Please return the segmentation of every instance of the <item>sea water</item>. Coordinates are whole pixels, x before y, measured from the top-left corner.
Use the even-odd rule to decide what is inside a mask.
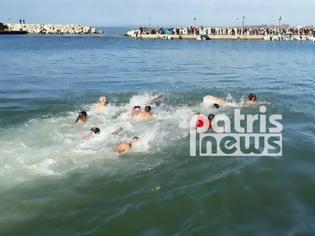
[[[290,235],[312,235],[315,231],[315,198],[314,101],[315,47],[311,42],[227,41],[150,41],[129,39],[119,35],[128,29],[106,28],[104,36],[0,36],[0,47],[0,235],[127,235]],[[269,114],[283,114],[283,154],[282,158],[262,157],[202,157],[190,158],[189,153],[189,124],[192,114],[196,112],[232,115],[233,108],[214,109],[201,105],[203,96],[209,94],[228,99],[240,105],[249,93],[257,94],[258,99],[266,104]],[[154,120],[146,122],[137,122],[121,115],[136,105],[144,106],[152,97],[159,94],[163,97],[153,105]],[[114,146],[134,136],[141,138],[130,153],[122,155],[113,152]],[[111,103],[105,113],[92,112],[93,105],[101,95],[106,95]],[[89,120],[84,126],[75,125],[74,121],[81,110],[88,110]],[[81,140],[94,125],[101,129],[101,134],[89,141]],[[119,135],[110,134],[120,126],[124,131]],[[255,112],[255,108],[240,108],[245,112]]]

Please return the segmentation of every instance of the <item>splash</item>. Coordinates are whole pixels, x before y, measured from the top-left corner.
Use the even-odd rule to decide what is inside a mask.
[[[92,166],[110,174],[118,172],[142,171],[146,169],[151,169],[166,161],[159,154],[171,146],[176,149],[179,141],[188,137],[189,133],[190,120],[194,112],[200,112],[204,114],[213,113],[229,113],[228,108],[217,109],[198,103],[194,105],[171,105],[162,99],[157,105],[152,102],[153,119],[145,122],[141,122],[131,119],[129,115],[133,106],[138,105],[143,109],[145,105],[149,104],[157,96],[147,93],[132,96],[126,104],[111,104],[105,113],[98,113],[93,111],[93,104],[86,104],[82,107],[87,110],[89,118],[86,124],[77,126],[74,122],[79,111],[71,111],[53,116],[45,116],[30,120],[21,125],[7,129],[0,130],[1,139],[0,146],[0,175],[1,179],[0,186],[26,181],[38,177],[44,176],[63,177],[77,171],[84,171]],[[131,152],[120,156],[112,150],[117,144],[126,142],[134,136],[139,136],[139,142],[134,145]],[[91,127],[97,127],[101,130],[100,134],[87,141],[81,139],[90,131]],[[125,157],[136,160],[132,163],[133,171],[130,162],[126,162]],[[122,128],[122,132],[117,135],[113,135],[113,131]],[[230,96],[229,101],[236,101]]]
[[[133,96],[128,103],[121,105],[111,104],[106,112],[102,113],[97,113],[92,111],[93,104],[87,104],[83,106],[88,112],[89,118],[87,123],[81,126],[73,123],[79,111],[71,111],[56,116],[48,117],[41,117],[27,121],[25,124],[12,128],[0,131],[1,135],[0,150],[0,160],[2,164],[0,167],[0,174],[2,181],[0,185],[5,183],[26,181],[35,177],[44,176],[64,176],[75,170],[87,168],[92,163],[98,161],[117,161],[122,158],[112,151],[116,145],[127,141],[134,136],[138,136],[140,141],[133,146],[132,155],[142,155],[147,156],[151,154],[157,153],[162,149],[168,146],[170,141],[175,141],[188,135],[188,131],[189,120],[193,111],[191,107],[183,106],[173,107],[163,102],[158,106],[152,105],[154,117],[152,120],[145,122],[136,121],[121,115],[128,113],[134,105],[140,105],[142,108],[152,100],[154,96],[146,93]],[[94,126],[99,127],[101,132],[98,136],[86,141],[81,138],[88,133],[89,129]],[[124,130],[117,135],[111,134],[120,127]]]

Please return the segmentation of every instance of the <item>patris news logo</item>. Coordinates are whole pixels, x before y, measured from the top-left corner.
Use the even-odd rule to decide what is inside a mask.
[[[193,116],[190,123],[190,156],[282,156],[282,133],[283,127],[281,114],[276,114],[266,115],[267,110],[266,106],[260,106],[256,114],[241,114],[240,109],[234,109],[233,117],[230,119],[227,115],[223,114],[215,115],[213,119],[209,121],[207,117],[201,114]]]

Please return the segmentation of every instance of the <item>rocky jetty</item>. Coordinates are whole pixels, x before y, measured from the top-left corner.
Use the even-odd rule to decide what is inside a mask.
[[[88,26],[77,24],[6,24],[8,32],[9,31],[25,31],[29,34],[97,34],[102,32],[100,30],[99,32],[96,28]]]

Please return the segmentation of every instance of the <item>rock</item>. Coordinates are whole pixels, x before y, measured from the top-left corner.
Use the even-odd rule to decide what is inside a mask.
[[[81,25],[67,24],[62,24],[64,25],[58,24],[7,24],[8,28],[8,30],[17,31],[23,30],[28,32],[30,34],[97,34],[102,32],[97,31],[97,29],[93,27]]]

